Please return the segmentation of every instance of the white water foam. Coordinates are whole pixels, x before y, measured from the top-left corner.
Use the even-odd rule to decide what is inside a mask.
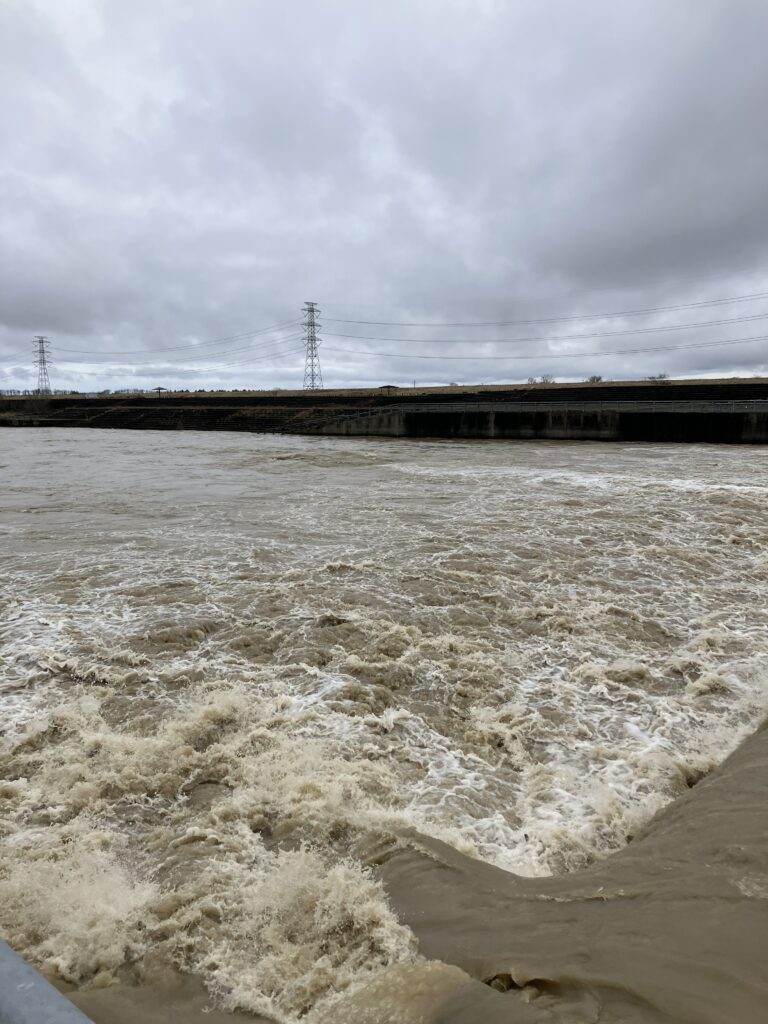
[[[442,444],[211,435],[13,431],[9,442],[32,472],[2,494],[4,535],[0,630],[4,848],[0,884],[0,928],[19,950],[73,983],[99,986],[127,976],[139,980],[156,960],[197,972],[224,1003],[290,1020],[321,1012],[336,993],[416,954],[412,935],[393,918],[381,888],[359,859],[372,836],[409,825],[520,874],[573,870],[621,846],[658,809],[722,759],[765,712],[768,583],[767,470],[759,449],[490,443]]]

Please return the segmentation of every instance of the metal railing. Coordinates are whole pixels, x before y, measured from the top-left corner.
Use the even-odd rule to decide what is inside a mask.
[[[5,943],[0,939],[0,1024],[92,1024],[92,1021],[51,985]]]

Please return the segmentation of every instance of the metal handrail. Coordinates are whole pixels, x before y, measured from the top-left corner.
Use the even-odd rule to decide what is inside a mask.
[[[87,1017],[64,996],[18,955],[4,942],[0,939],[0,1024],[92,1024],[91,1019]]]

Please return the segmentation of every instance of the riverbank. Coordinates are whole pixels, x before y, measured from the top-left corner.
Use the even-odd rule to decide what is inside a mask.
[[[768,381],[759,379],[723,381],[647,381],[551,385],[518,385],[414,389],[385,386],[374,390],[208,393],[175,393],[84,396],[80,395],[0,397],[0,426],[160,430],[216,430],[240,432],[450,438],[478,438],[749,443],[768,443]]]

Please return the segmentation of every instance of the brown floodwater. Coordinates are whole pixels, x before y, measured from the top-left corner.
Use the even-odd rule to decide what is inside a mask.
[[[100,1022],[228,1019],[393,1024],[505,1021],[762,1021],[768,1000],[768,844],[766,732],[758,734],[713,772],[760,725],[768,706],[768,464],[762,448],[524,442],[427,442],[192,433],[17,429],[0,433],[0,934]]]

